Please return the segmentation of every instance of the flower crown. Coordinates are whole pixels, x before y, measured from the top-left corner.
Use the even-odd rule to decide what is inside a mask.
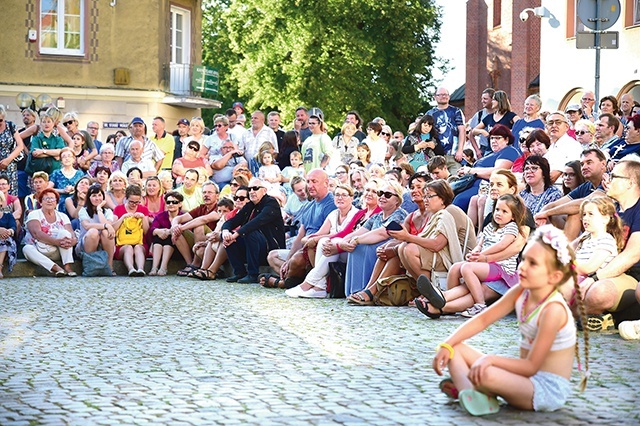
[[[569,243],[564,233],[552,225],[544,225],[536,230],[536,235],[541,237],[542,241],[550,246],[555,250],[558,261],[563,265],[568,266],[572,261],[572,257],[568,248]]]

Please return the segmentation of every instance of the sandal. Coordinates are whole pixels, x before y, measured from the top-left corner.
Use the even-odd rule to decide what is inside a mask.
[[[442,314],[442,310],[439,309],[439,313],[433,313],[429,312],[428,308],[429,306],[429,302],[425,300],[418,298],[417,297],[414,301],[416,306],[420,312],[432,319],[439,319]]]
[[[265,279],[264,283],[260,284],[265,288],[284,288],[284,284],[280,276],[279,275],[271,274],[265,274]]]
[[[480,416],[497,413],[500,409],[497,398],[472,389],[466,389],[459,392],[459,399],[460,405],[470,414],[474,416]]]
[[[211,270],[205,269],[199,269],[193,272],[193,277],[197,278],[204,281],[208,280],[212,280],[215,279],[215,274],[213,274]]]
[[[426,275],[420,275],[417,280],[417,286],[418,290],[422,295],[426,297],[430,304],[435,308],[440,310],[446,305],[446,300],[442,291],[439,287],[436,287]]]
[[[165,269],[159,268],[161,269],[158,269],[157,275],[160,276],[166,276],[167,274],[167,270]]]
[[[150,276],[154,276],[158,275],[158,269],[156,268],[152,268],[149,273],[148,275]]]
[[[192,264],[188,264],[188,265],[181,269],[177,272],[177,276],[186,277],[187,277],[189,273],[198,269],[200,268]]]
[[[372,293],[368,288],[359,292],[353,294],[348,297],[348,303],[363,306],[370,306],[374,305],[373,297],[374,298]],[[367,295],[368,299],[365,298]]]
[[[454,400],[459,398],[459,393],[453,382],[453,380],[449,377],[448,377],[444,379],[439,383],[439,388],[441,391],[443,393]]]

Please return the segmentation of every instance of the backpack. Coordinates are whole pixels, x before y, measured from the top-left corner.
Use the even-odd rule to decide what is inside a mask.
[[[380,279],[376,282],[377,292],[374,296],[374,303],[379,306],[405,306],[412,300],[420,295],[420,294],[417,288],[415,279],[407,275],[396,275]]]

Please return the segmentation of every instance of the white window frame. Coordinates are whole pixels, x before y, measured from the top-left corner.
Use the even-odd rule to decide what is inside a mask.
[[[39,31],[39,53],[44,54],[74,56],[85,56],[85,36],[86,14],[85,0],[79,0],[80,10],[79,22],[80,20],[79,36],[80,44],[78,49],[72,49],[64,48],[65,32],[65,25],[57,25],[57,32],[58,47],[55,48],[42,46],[44,36],[42,25],[42,20],[46,13],[43,9],[43,2],[47,0],[40,0],[40,13],[38,21]],[[57,15],[56,15],[59,22],[59,17],[64,17],[65,4],[67,0],[58,0]]]
[[[634,2],[633,21],[633,25],[639,25],[640,23],[640,0],[635,0]]]
[[[191,10],[180,8],[181,7],[171,6],[171,22],[170,26],[171,30],[171,64],[180,64],[189,65],[191,62]],[[182,39],[183,44],[181,47],[182,51],[179,56],[177,52],[177,43],[178,33],[176,30],[176,19],[179,15],[182,19],[182,29],[180,30],[183,36]]]

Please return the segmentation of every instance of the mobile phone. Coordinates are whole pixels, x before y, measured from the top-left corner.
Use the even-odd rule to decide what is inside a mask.
[[[401,225],[395,221],[391,221],[385,227],[387,231],[399,231],[403,229]]]

